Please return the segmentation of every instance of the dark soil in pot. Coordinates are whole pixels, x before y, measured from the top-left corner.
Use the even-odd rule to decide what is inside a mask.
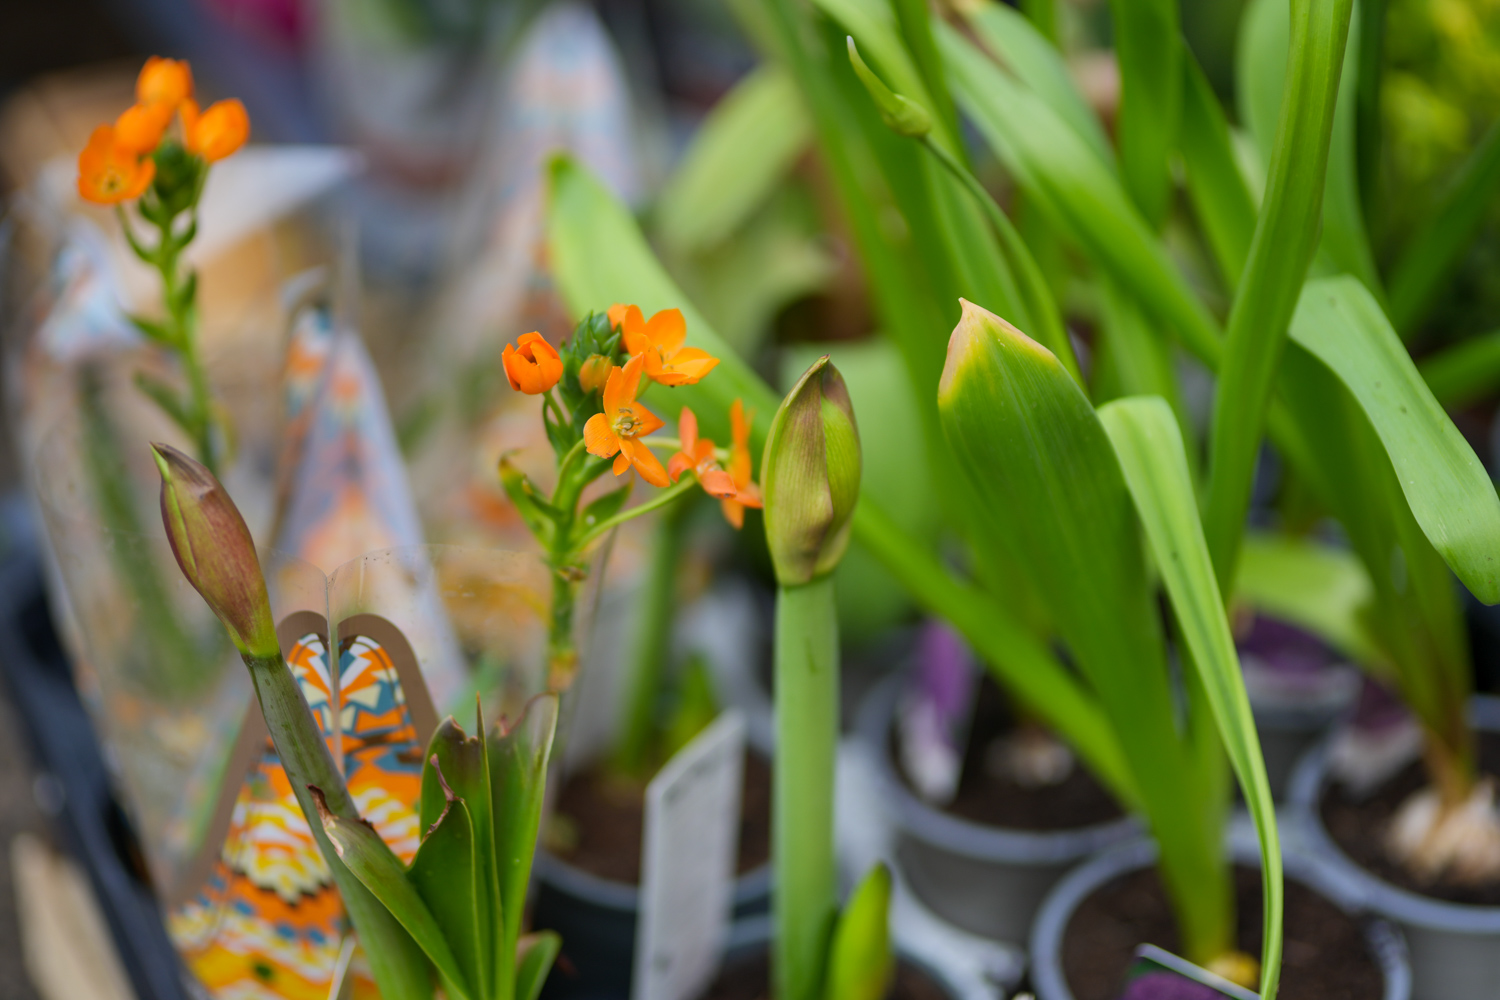
[[[623,784],[600,765],[569,776],[559,794],[555,815],[568,821],[568,849],[555,842],[548,845],[549,851],[562,860],[600,878],[632,885],[639,884],[644,830],[644,786]],[[768,761],[751,751],[745,755],[736,875],[744,875],[768,863],[771,829],[771,770]]]
[[[994,744],[1016,730],[1016,721],[997,686],[987,677],[980,682],[957,793],[948,805],[936,807],[951,815],[986,826],[1042,832],[1091,826],[1115,820],[1124,815],[1116,801],[1077,760],[1067,778],[1057,784],[1038,787],[1024,786],[988,763]],[[914,795],[918,794],[901,767],[894,725],[888,746],[894,770]]]
[[[1351,860],[1378,878],[1405,890],[1448,902],[1481,906],[1500,906],[1500,880],[1478,885],[1455,882],[1446,878],[1430,881],[1419,878],[1389,858],[1385,849],[1385,838],[1393,815],[1410,796],[1428,783],[1425,771],[1419,761],[1409,765],[1372,794],[1362,799],[1354,799],[1336,782],[1330,781],[1324,789],[1319,804],[1321,819],[1330,837]],[[1478,734],[1480,772],[1500,780],[1500,734],[1482,732]]]
[[[762,953],[727,962],[715,981],[699,1000],[770,1000],[770,968],[768,955]],[[899,961],[895,981],[887,996],[887,1000],[949,1000],[949,994],[917,966]]]
[[[1122,990],[1126,971],[1139,944],[1152,943],[1176,953],[1180,947],[1170,907],[1155,868],[1147,868],[1117,878],[1094,891],[1075,912],[1063,940],[1063,969],[1076,1000],[1114,1000]],[[1334,904],[1301,883],[1286,880],[1285,945],[1279,1000],[1380,1000],[1384,987],[1381,968],[1369,950],[1360,924]],[[1261,880],[1259,871],[1237,866],[1235,874],[1239,948],[1258,957],[1262,945]]]

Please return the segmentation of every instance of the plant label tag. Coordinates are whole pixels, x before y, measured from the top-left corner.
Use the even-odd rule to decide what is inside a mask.
[[[1144,944],[1137,948],[1134,961],[1127,975],[1127,986],[1120,996],[1120,1000],[1250,1000],[1259,1000],[1258,994],[1214,974],[1154,945]]]
[[[712,982],[729,930],[733,898],[744,760],[745,724],[740,713],[728,710],[671,759],[649,785],[646,793],[639,921],[636,934],[632,997],[636,1000],[693,1000]]]

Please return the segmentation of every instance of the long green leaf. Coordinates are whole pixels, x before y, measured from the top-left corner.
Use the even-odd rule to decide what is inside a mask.
[[[409,879],[405,868],[372,827],[361,821],[336,816],[324,810],[321,814],[322,826],[342,862],[411,935],[435,967],[449,988],[468,1000],[479,1000],[480,994],[473,991],[438,923]]]
[[[424,759],[420,819],[423,831],[433,829],[449,809],[449,791],[464,802],[474,844],[474,900],[479,946],[480,974],[474,987],[485,996],[495,996],[497,989],[497,951],[494,942],[498,939],[503,922],[503,910],[499,891],[488,764],[482,735],[468,736],[450,715],[441,723],[431,739]],[[482,734],[483,722],[476,704],[476,729]]]
[[[507,729],[503,723],[491,729],[486,741],[494,821],[494,838],[505,929],[504,939],[512,949],[518,940],[540,821],[547,768],[557,724],[558,701],[555,695],[541,695],[529,702],[520,719]]]
[[[1120,73],[1120,102],[1116,128],[1122,176],[1136,204],[1146,219],[1158,228],[1164,221],[1172,188],[1170,156],[1175,147],[1182,100],[1183,80],[1181,68],[1183,60],[1177,0],[1111,0],[1114,49]]]
[[[1500,387],[1500,329],[1461,341],[1444,350],[1424,358],[1418,364],[1418,370],[1437,399],[1447,408],[1461,408],[1486,396]]]
[[[811,124],[792,78],[781,68],[769,64],[750,73],[718,102],[697,133],[682,162],[667,185],[655,212],[663,244],[675,252],[687,253],[715,246],[736,230],[762,203],[812,141]]]
[[[1085,141],[1038,96],[1019,84],[953,28],[938,24],[938,43],[947,63],[958,103],[1046,219],[1135,295],[1161,324],[1172,330],[1190,351],[1213,366],[1221,353],[1219,327],[1173,263],[1116,178]]]
[[[558,159],[552,166],[548,227],[555,279],[570,312],[577,317],[613,301],[635,301],[648,311],[679,306],[687,319],[688,343],[724,359],[711,375],[695,386],[672,389],[671,401],[687,399],[701,418],[722,412],[738,397],[752,410],[753,450],[759,450],[780,398],[731,353],[662,270],[626,209],[584,170],[570,160]],[[1098,703],[1039,639],[1029,633],[1014,611],[952,575],[926,543],[890,519],[875,496],[865,495],[855,513],[854,539],[876,555],[928,612],[948,617],[993,669],[1041,718],[1068,740],[1123,803],[1132,804],[1139,798],[1116,739],[1105,724]]]
[[[1437,551],[1472,593],[1487,605],[1500,601],[1500,497],[1476,455],[1426,385],[1395,332],[1365,287],[1343,276],[1309,282],[1292,323],[1293,339],[1332,370],[1354,395],[1383,442],[1412,513]]]
[[[1409,335],[1452,275],[1481,224],[1500,184],[1500,123],[1495,123],[1468,156],[1437,204],[1405,247],[1392,271],[1390,286],[1391,317],[1398,330]]]
[[[1382,656],[1368,626],[1368,614],[1375,594],[1369,576],[1357,557],[1346,550],[1325,545],[1312,540],[1265,533],[1247,534],[1236,580],[1235,595],[1259,611],[1310,631],[1358,664],[1378,666]]]
[[[1190,52],[1183,59],[1184,81],[1182,118],[1179,140],[1187,175],[1187,187],[1194,209],[1228,288],[1236,288],[1245,265],[1256,224],[1256,206],[1239,167],[1227,121],[1207,78]]]
[[[895,958],[890,939],[889,914],[892,883],[890,869],[879,863],[861,881],[840,913],[829,950],[827,978],[822,1000],[883,1000],[889,990],[895,971]]]
[[[517,969],[515,1000],[538,1000],[549,973],[561,948],[561,938],[555,931],[543,931],[526,936],[518,946],[520,951]]]
[[[1079,669],[1096,692],[1136,776],[1146,814],[1161,845],[1161,867],[1190,959],[1205,962],[1232,946],[1229,878],[1221,857],[1220,830],[1204,814],[1223,807],[1208,796],[1178,731],[1164,644],[1131,497],[1105,430],[1084,395],[1052,354],[996,316],[966,303],[963,317],[952,338],[938,402],[944,429],[969,482],[991,511],[1003,511],[995,530],[1033,581]]]
[[[1099,418],[1111,440],[1163,581],[1192,665],[1200,677],[1227,753],[1253,817],[1259,838],[1264,889],[1263,940],[1260,994],[1275,997],[1281,962],[1283,895],[1281,855],[1272,797],[1249,700],[1242,681],[1236,649],[1197,514],[1196,501],[1175,416],[1160,397],[1133,397],[1108,404],[1099,409]]]
[[[1210,479],[1204,526],[1222,590],[1233,580],[1264,419],[1287,328],[1318,239],[1330,137],[1352,0],[1292,0],[1292,31],[1287,73],[1266,191],[1248,261],[1231,310],[1211,432]]]
[[[960,13],[977,36],[996,53],[1017,78],[1034,92],[1090,146],[1101,161],[1114,169],[1114,153],[1101,122],[1078,90],[1066,64],[1057,48],[1027,16],[996,0],[982,0],[976,3],[960,5]]]
[[[475,855],[476,843],[467,805],[454,796],[435,824],[427,828],[408,872],[409,879],[441,930],[468,982],[477,987],[485,981],[484,949],[486,924],[481,919],[479,905],[481,887]]]

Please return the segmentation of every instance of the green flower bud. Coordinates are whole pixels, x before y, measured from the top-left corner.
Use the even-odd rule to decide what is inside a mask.
[[[778,580],[784,587],[806,584],[831,572],[840,561],[848,545],[852,516],[858,498],[861,476],[861,452],[857,424],[844,380],[825,355],[811,366],[779,407],[767,437],[762,465],[766,536]]]
[[[915,102],[890,90],[868,66],[861,57],[852,36],[847,36],[847,44],[850,61],[854,71],[873,99],[883,122],[894,131],[902,135],[919,138],[929,133],[932,128],[932,119],[927,110]]]
[[[241,655],[259,657],[280,656],[268,594],[250,531],[226,490],[205,466],[174,448],[163,444],[151,445],[162,478],[161,507],[164,528],[181,571],[223,623]]]

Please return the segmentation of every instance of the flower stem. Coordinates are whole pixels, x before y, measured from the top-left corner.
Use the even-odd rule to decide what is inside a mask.
[[[834,779],[839,700],[838,637],[832,577],[827,575],[804,585],[778,588],[775,634],[775,682],[776,734],[773,794],[774,915],[778,931],[774,944],[774,979],[777,1000],[817,1000],[821,996],[827,952],[837,912],[834,846]]]
[[[641,592],[635,641],[621,705],[622,713],[614,754],[614,767],[627,776],[644,778],[655,728],[655,709],[670,655],[675,591],[687,503],[679,503],[665,509],[656,526],[650,565]]]
[[[663,489],[651,500],[624,511],[598,523],[581,536],[574,547],[577,551],[582,552],[597,539],[625,522],[670,504],[697,485],[696,481],[691,475],[684,475],[677,483],[670,487]]]

